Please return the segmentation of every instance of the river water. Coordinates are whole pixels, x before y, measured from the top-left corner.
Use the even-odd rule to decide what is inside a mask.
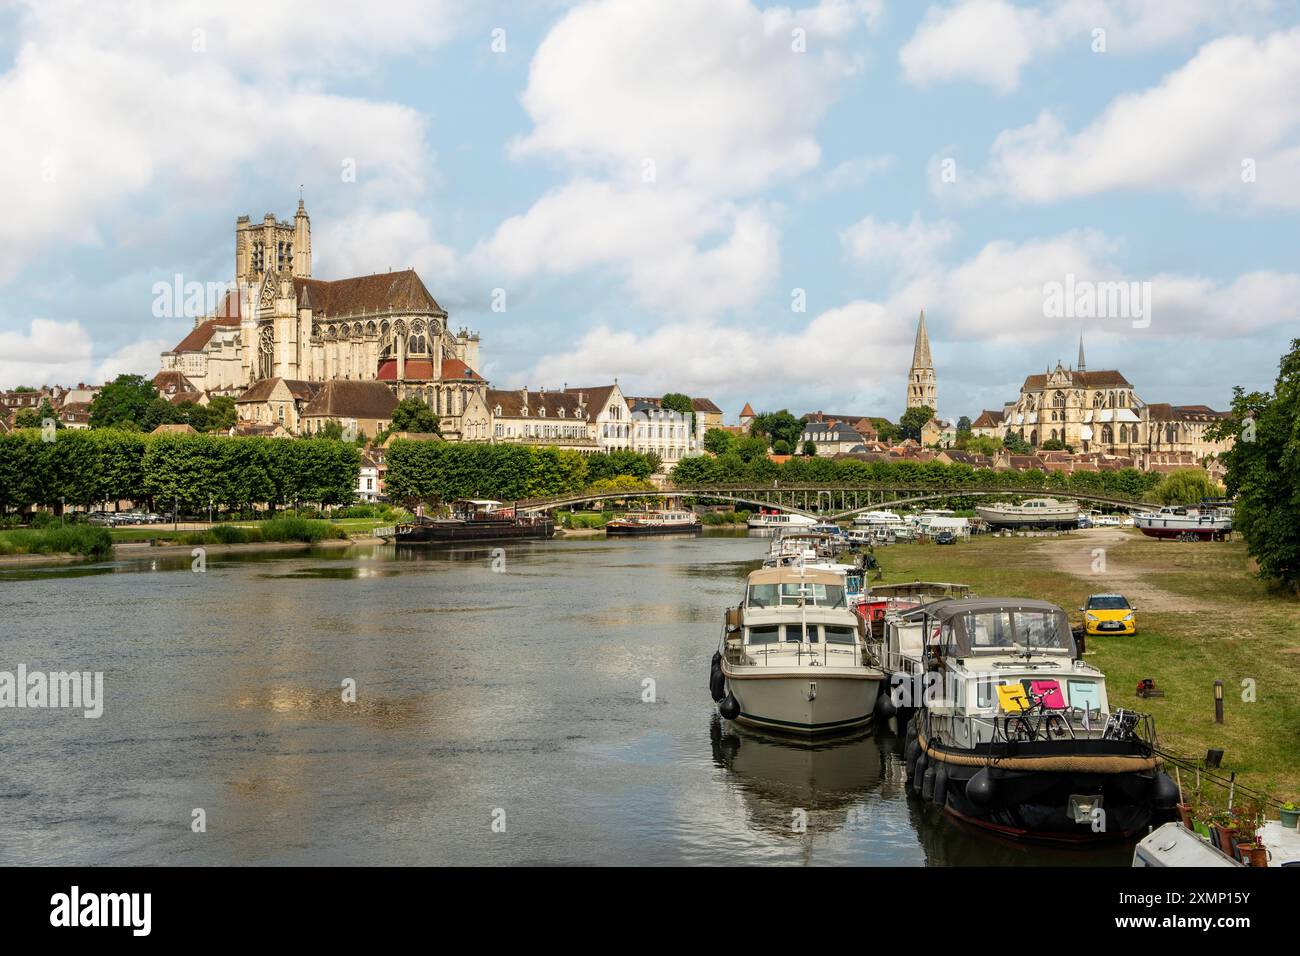
[[[0,709],[0,864],[584,864],[1126,865],[1131,849],[1065,850],[1018,846],[969,829],[905,795],[900,742],[885,730],[811,748],[738,730],[718,718],[706,684],[722,616],[765,551],[763,539],[712,530],[701,537],[628,540],[574,539],[478,546],[395,551],[391,546],[208,555],[206,572],[194,573],[189,556],[0,572],[0,670],[103,671],[105,704],[98,720],[71,710]],[[356,702],[344,702],[344,681],[355,681]]]

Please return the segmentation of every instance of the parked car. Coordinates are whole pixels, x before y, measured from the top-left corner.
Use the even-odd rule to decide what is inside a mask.
[[[948,545],[955,544],[957,537],[956,533],[951,530],[941,530],[935,535],[934,540],[935,544],[942,545]]]
[[[1090,596],[1079,610],[1083,613],[1084,633],[1088,635],[1114,634],[1131,635],[1136,633],[1136,610],[1124,596],[1119,594],[1095,594]]]

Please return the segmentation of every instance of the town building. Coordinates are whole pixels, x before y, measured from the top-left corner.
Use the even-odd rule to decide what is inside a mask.
[[[810,442],[815,446],[815,453],[819,456],[833,456],[837,454],[851,452],[863,445],[864,437],[845,422],[831,420],[822,422],[807,422],[799,439],[799,447],[798,451],[802,451],[805,445]]]
[[[279,424],[292,434],[300,433],[302,410],[321,388],[319,383],[273,377],[257,382],[234,400],[238,419],[243,422],[266,425]]]
[[[386,384],[375,381],[353,381],[334,379],[323,383],[313,397],[302,406],[300,414],[300,433],[308,435],[318,434],[332,422],[338,422],[346,432],[373,437],[390,426],[393,412],[399,401]]]
[[[657,403],[635,400],[630,409],[630,420],[632,432],[632,450],[640,453],[657,455],[661,462],[660,470],[666,472],[683,459],[700,454],[704,424],[697,417],[694,427],[690,417],[672,409],[666,409]]]

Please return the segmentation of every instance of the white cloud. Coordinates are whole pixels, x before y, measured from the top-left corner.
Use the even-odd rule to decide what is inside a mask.
[[[432,225],[426,217],[411,209],[381,211],[365,206],[341,218],[332,218],[313,233],[313,270],[319,274],[333,276],[356,276],[389,269],[398,270],[413,267],[431,287],[442,287],[460,271],[454,250],[436,240]]]
[[[871,390],[910,354],[910,331],[878,303],[856,301],[825,312],[782,333],[746,325],[709,322],[663,324],[644,332],[600,326],[589,331],[569,350],[542,358],[530,374],[535,381],[606,381],[617,375],[625,389],[643,388],[652,394],[670,387],[698,395],[753,392],[756,399],[784,394],[827,395],[827,383],[834,381],[836,393]]]
[[[1001,190],[1027,201],[1047,202],[1116,189],[1179,190],[1201,197],[1231,199],[1254,205],[1296,208],[1300,203],[1300,45],[1300,28],[1257,40],[1242,36],[1225,37],[1203,46],[1189,62],[1148,90],[1118,97],[1087,127],[1071,135],[1053,113],[1043,112],[1034,123],[999,134],[991,149],[991,166],[976,180],[975,193]],[[1253,161],[1256,181],[1243,181],[1243,161]]]
[[[543,157],[566,165],[571,181],[541,197],[531,209],[504,222],[473,256],[485,274],[497,269],[518,279],[540,272],[567,274],[599,265],[621,277],[640,305],[703,316],[754,302],[779,266],[779,234],[773,213],[751,198],[774,183],[813,170],[821,159],[814,131],[842,82],[859,68],[861,57],[844,52],[844,38],[877,22],[881,5],[873,0],[828,0],[811,9],[757,8],[748,0],[594,0],[571,9],[538,45],[522,101],[535,125],[512,146],[517,159]]]
[[[85,329],[79,323],[37,318],[31,321],[27,331],[0,331],[0,387],[11,388],[20,385],[34,386],[85,381],[92,368],[91,343]]]
[[[541,198],[530,210],[501,224],[495,235],[476,250],[471,259],[483,274],[516,280],[540,273],[567,275],[597,266],[615,270],[642,305],[678,314],[706,314],[751,303],[775,273],[779,258],[777,230],[759,208],[714,200],[696,191],[655,186],[628,188],[586,179],[571,183]]]
[[[301,162],[304,181],[338,175],[345,158],[356,161],[359,183],[383,183],[392,196],[420,191],[429,157],[422,118],[408,107],[328,94],[320,88],[319,67],[438,42],[446,34],[447,8],[406,2],[376,6],[359,19],[352,6],[333,0],[306,17],[250,0],[220,4],[83,3],[31,1],[20,19],[22,39],[12,68],[0,77],[0,152],[7,160],[11,190],[0,226],[0,283],[8,280],[50,243],[61,240],[100,243],[105,224],[124,200],[147,191],[176,194],[223,185],[238,171],[271,152]],[[196,30],[205,30],[203,50],[195,51]]]
[[[927,223],[915,213],[906,227],[894,222],[881,222],[869,215],[840,233],[840,239],[848,257],[860,263],[881,263],[891,265],[907,275],[934,269],[938,253],[950,244],[955,234],[955,225],[946,221]]]
[[[1185,38],[1207,28],[1224,28],[1262,21],[1272,9],[1270,0],[1239,0],[1230,4],[1217,0],[1063,0],[1039,6],[1022,6],[1006,0],[962,0],[946,6],[930,6],[913,36],[900,50],[899,59],[906,80],[917,87],[962,80],[985,84],[1004,94],[1018,88],[1023,68],[1032,61],[1076,43],[1079,50],[1092,50],[1095,30],[1104,30],[1106,55],[1138,52]]]
[[[142,374],[147,378],[152,376],[152,370],[157,368],[160,353],[176,345],[176,340],[154,339],[147,339],[133,342],[117,350],[96,365],[89,381],[93,383],[102,383],[111,381],[120,374]]]

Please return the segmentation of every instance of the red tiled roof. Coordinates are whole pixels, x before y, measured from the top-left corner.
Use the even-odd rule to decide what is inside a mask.
[[[190,352],[201,351],[211,339],[216,329],[216,320],[207,319],[194,328],[172,351],[177,352]]]
[[[301,413],[303,417],[351,418],[367,419],[389,419],[398,403],[396,396],[388,386],[376,381],[336,380],[327,381],[313,399],[304,406]]]
[[[482,377],[462,361],[454,358],[445,358],[442,363],[442,379],[457,379],[483,381]]]
[[[583,421],[586,417],[579,411],[580,399],[576,393],[552,390],[544,392],[536,391],[528,391],[528,417],[562,418]],[[523,396],[521,390],[489,389],[486,393],[486,405],[496,415],[495,408],[500,407],[502,417],[523,417]],[[538,414],[545,409],[545,416]]]
[[[980,415],[971,423],[971,428],[993,428],[1001,425],[1003,416],[1001,412],[986,410],[982,410]]]

